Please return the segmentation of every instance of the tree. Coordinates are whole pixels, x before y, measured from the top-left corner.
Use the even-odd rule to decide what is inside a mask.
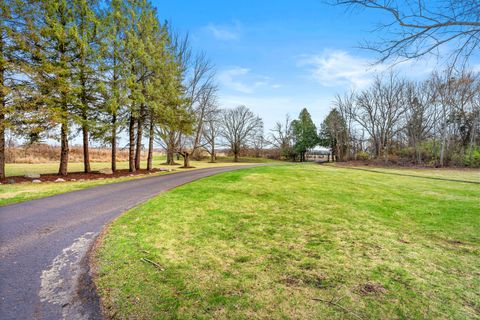
[[[300,160],[301,162],[305,161],[305,155],[308,150],[316,146],[319,142],[316,126],[315,126],[307,109],[305,107],[300,113],[298,119],[292,122],[293,134],[295,138],[295,143],[294,148],[296,153],[300,155]]]
[[[69,137],[72,120],[72,111],[74,106],[78,105],[77,96],[78,89],[75,85],[75,80],[73,76],[74,64],[76,60],[76,44],[74,36],[75,32],[74,14],[73,2],[64,0],[60,1],[44,1],[39,2],[39,12],[33,13],[34,17],[29,25],[29,41],[34,43],[36,50],[32,52],[31,67],[31,76],[42,97],[41,103],[42,107],[41,111],[47,116],[49,121],[60,126],[60,137],[61,147],[59,171],[59,175],[67,175],[69,151]]]
[[[335,4],[345,5],[362,8],[381,10],[390,16],[391,20],[383,23],[379,29],[387,36],[376,43],[367,43],[365,47],[380,53],[380,63],[390,59],[416,59],[430,53],[438,53],[442,47],[454,48],[449,57],[453,59],[453,66],[460,58],[465,62],[478,51],[480,42],[480,7],[477,1],[464,0],[429,1],[419,0],[334,0]]]
[[[30,97],[34,95],[34,91],[31,80],[26,73],[28,69],[29,52],[31,49],[25,40],[25,36],[28,31],[27,24],[32,11],[35,11],[37,4],[24,3],[12,0],[0,2],[0,179],[5,178],[5,134],[7,130],[13,130],[19,126],[19,121],[26,118],[22,116],[26,111],[23,95],[26,94]]]
[[[198,151],[203,147],[202,142],[203,133],[205,125],[205,120],[213,113],[217,112],[217,95],[216,97],[217,87],[213,81],[214,77],[213,66],[206,58],[203,53],[197,56],[194,61],[191,70],[191,76],[186,82],[186,90],[185,101],[188,102],[186,106],[187,112],[193,115],[193,136],[183,136],[183,140],[177,151],[184,159],[184,168],[190,167],[190,156]],[[188,72],[188,67],[184,69]]]
[[[125,40],[126,22],[124,12],[126,9],[124,0],[111,0],[102,17],[102,27],[103,39],[101,69],[103,73],[104,77],[105,90],[103,90],[104,98],[104,108],[107,115],[103,132],[100,133],[103,138],[106,134],[111,146],[111,167],[112,171],[116,171],[117,144],[117,136],[119,125],[122,119],[120,118],[128,101],[126,89],[126,78],[128,74],[125,66],[126,56]],[[110,131],[109,136],[106,131]]]
[[[348,147],[348,136],[347,125],[345,120],[340,113],[336,108],[332,109],[323,122],[321,126],[319,141],[322,146],[331,148],[332,154],[332,160],[343,161],[345,160]]]
[[[252,145],[255,157],[258,158],[261,156],[261,153],[264,148],[268,143],[269,142],[265,139],[264,132],[263,122],[262,125],[257,127],[257,128],[253,134]]]
[[[259,128],[263,127],[263,121],[245,106],[238,106],[237,108],[224,110],[221,117],[222,125],[222,129],[220,134],[226,141],[230,147],[234,156],[234,161],[238,163],[240,152],[243,146],[247,144],[253,139],[255,134]]]
[[[203,141],[204,139],[203,147],[210,155],[210,162],[215,164],[216,160],[216,143],[219,136],[220,126],[221,122],[220,115],[220,110],[217,109],[216,111],[211,113],[205,120],[205,127],[203,131]]]
[[[376,158],[380,158],[383,155],[387,161],[389,149],[394,136],[403,129],[404,122],[403,121],[407,110],[406,105],[407,105],[405,92],[406,82],[393,73],[389,73],[387,77],[376,77],[372,86],[368,89],[363,91],[357,96],[356,107],[353,111],[352,115],[355,120],[364,129],[368,132],[372,141],[373,153]]]
[[[87,173],[91,171],[90,165],[89,146],[89,137],[91,130],[95,125],[98,114],[100,101],[99,75],[100,47],[101,40],[99,31],[100,25],[98,4],[96,0],[75,0],[73,3],[73,11],[75,27],[74,41],[76,42],[75,47],[75,52],[76,58],[73,65],[74,70],[72,70],[74,80],[78,89],[76,93],[78,102],[74,109],[74,114],[82,133],[84,172]]]
[[[280,150],[281,157],[283,157],[286,159],[290,159],[294,161],[296,156],[293,146],[294,146],[294,139],[293,135],[292,122],[289,115],[287,114],[283,123],[279,121],[276,122],[273,129],[271,129],[270,138],[271,142],[274,146]]]
[[[414,152],[414,162],[417,164],[421,164],[422,160],[421,155],[421,143],[430,137],[430,133],[433,126],[434,114],[431,109],[432,98],[434,100],[434,91],[429,82],[425,82],[421,83],[409,83],[407,87],[407,101],[406,124],[405,128],[409,146],[413,148]]]

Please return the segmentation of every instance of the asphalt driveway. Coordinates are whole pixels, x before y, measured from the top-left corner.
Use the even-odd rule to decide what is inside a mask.
[[[104,225],[123,212],[164,191],[197,179],[223,172],[250,167],[252,165],[212,168],[188,171],[167,175],[151,177],[101,186],[17,204],[0,207],[0,319],[99,319],[98,301],[84,301],[82,297],[92,295],[82,291],[86,281],[83,263],[86,252]]]

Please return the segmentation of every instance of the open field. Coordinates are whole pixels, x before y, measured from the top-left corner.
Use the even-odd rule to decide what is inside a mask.
[[[480,185],[476,184],[385,174],[336,167],[307,164],[255,168],[227,173],[197,181],[170,191],[126,213],[111,224],[94,255],[97,268],[96,282],[107,312],[117,319],[190,319],[194,318],[251,319],[478,319],[480,313]],[[456,178],[466,180],[471,178],[471,171],[430,171],[437,177],[449,179],[454,172]],[[421,175],[428,176],[428,170],[421,170]]]
[[[35,163],[31,164],[25,163],[6,163],[6,176],[21,176],[29,173],[50,174],[54,174],[58,172],[58,162],[49,162],[45,163]],[[191,160],[191,165],[199,168],[202,167],[209,167],[213,165],[222,165],[225,163],[235,164],[231,158],[219,158],[217,163],[212,164],[208,162],[210,160],[197,161]],[[68,166],[68,172],[83,172],[83,162],[71,162]],[[241,162],[246,163],[254,163],[275,162],[277,161],[261,158],[240,158]],[[110,162],[91,162],[91,170],[95,171],[105,168],[110,168]],[[161,164],[165,161],[165,156],[155,155],[153,163],[155,167],[165,167]],[[117,164],[117,169],[128,169],[128,161],[119,161]],[[146,160],[141,162],[141,167],[146,168],[147,164]],[[180,165],[183,164],[183,160],[181,159],[177,161]],[[175,168],[175,165],[170,167]]]
[[[106,175],[104,179],[80,181],[68,181],[60,183],[48,182],[43,182],[40,184],[27,183],[11,184],[0,184],[0,206],[15,203],[41,198],[53,195],[87,188],[99,185],[124,181],[144,177],[144,175],[130,177],[110,178]],[[159,167],[173,169],[179,171],[216,167],[236,165],[243,165],[246,163],[253,163],[269,161],[265,159],[259,159],[247,158],[238,163],[232,162],[230,158],[221,159],[216,163],[210,163],[206,161],[191,161],[191,165],[195,168],[185,169],[180,169],[180,165],[176,166],[164,166],[160,164],[164,161],[164,158],[157,156],[154,161],[154,167]],[[7,176],[25,175],[27,173],[32,173],[49,174],[57,172],[58,163],[47,163],[43,164],[7,164]],[[98,170],[102,168],[108,168],[110,164],[101,162],[92,162],[92,170]],[[73,163],[69,165],[70,172],[77,172],[83,170],[82,163]],[[119,162],[117,165],[119,169],[124,169],[128,168],[128,162]],[[168,172],[154,173],[157,174],[168,174]],[[142,163],[142,167],[146,168],[146,163]]]

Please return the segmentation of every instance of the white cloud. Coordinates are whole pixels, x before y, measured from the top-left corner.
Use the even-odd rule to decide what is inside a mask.
[[[355,57],[344,51],[334,50],[325,50],[322,54],[316,55],[304,56],[299,63],[300,66],[311,66],[311,76],[324,86],[329,87],[348,85],[357,88],[363,88],[369,84],[373,75],[377,71],[379,66],[373,67],[371,66],[372,62],[365,58]]]
[[[242,28],[240,23],[239,22],[235,22],[234,24],[230,26],[226,25],[218,25],[211,23],[210,23],[204,28],[214,37],[219,40],[225,41],[236,40],[240,37]]]
[[[281,85],[277,84],[270,84],[271,78],[264,76],[256,75],[251,73],[250,69],[237,66],[235,66],[228,69],[222,71],[218,74],[218,78],[220,85],[227,89],[229,89],[243,93],[247,94],[251,94],[257,89],[261,87],[277,88]]]
[[[359,89],[365,88],[369,85],[376,74],[390,70],[394,70],[411,78],[420,78],[425,76],[431,72],[435,66],[433,60],[411,61],[401,62],[394,66],[383,64],[374,64],[373,60],[352,55],[345,51],[339,50],[326,50],[322,53],[317,55],[303,55],[298,64],[300,67],[312,67],[309,71],[311,76],[322,85],[326,87],[346,86]]]

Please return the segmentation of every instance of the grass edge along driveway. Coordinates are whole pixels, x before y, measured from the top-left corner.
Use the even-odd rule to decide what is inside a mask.
[[[163,194],[126,213],[112,223],[94,255],[96,270],[95,281],[108,315],[121,319],[182,319],[201,318],[246,319],[253,318],[276,319],[455,319],[478,319],[480,304],[480,223],[480,186],[476,184],[387,175],[327,166],[309,165],[254,168],[226,173],[196,181]]]
[[[37,184],[32,183],[0,184],[0,206],[28,201],[73,191],[85,189],[97,186],[153,176],[157,175],[172,174],[180,172],[208,168],[243,165],[248,164],[257,164],[261,162],[268,163],[277,164],[282,162],[276,161],[262,161],[252,158],[248,158],[243,161],[236,163],[223,159],[215,163],[209,163],[205,161],[191,161],[194,168],[184,169],[179,168],[181,165],[173,166],[159,166],[161,167],[176,170],[173,172],[166,172],[164,171],[155,173],[142,175],[128,176],[116,178],[108,178],[108,176],[94,180],[76,181],[67,181],[58,183],[52,182],[44,182]],[[26,164],[15,164],[16,169],[19,173],[32,172],[37,172],[32,165]],[[95,167],[108,167],[108,164],[102,163],[95,163]],[[55,164],[48,164],[47,170],[55,170]],[[43,173],[49,172],[47,171],[40,171]],[[68,176],[65,178],[68,180]]]

